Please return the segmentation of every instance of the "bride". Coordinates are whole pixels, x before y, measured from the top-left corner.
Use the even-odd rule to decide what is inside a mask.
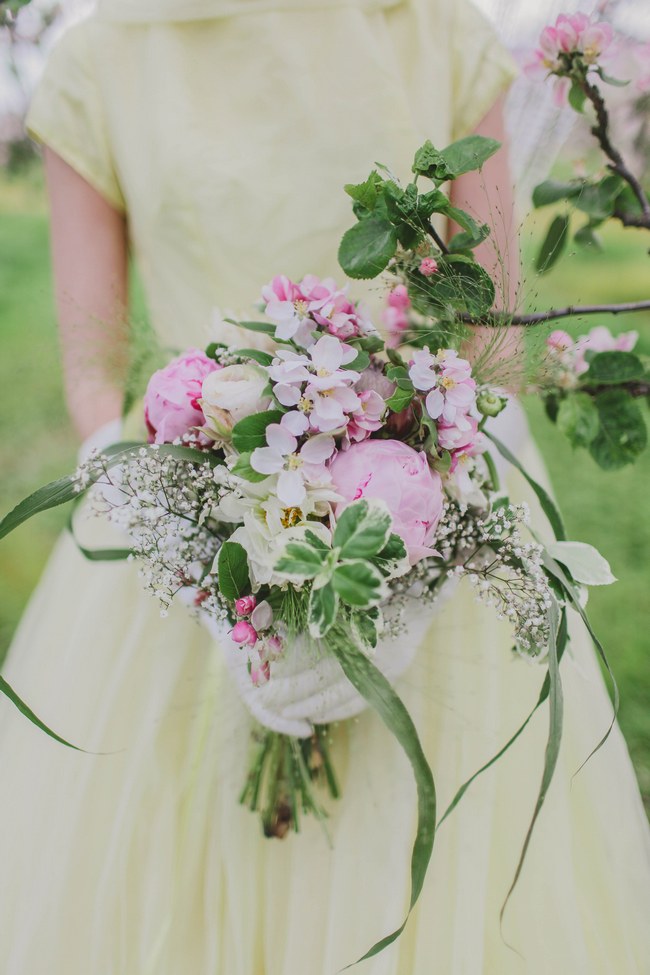
[[[81,437],[100,444],[117,438],[122,396],[116,364],[124,351],[128,252],[138,264],[157,336],[169,348],[204,343],[214,306],[245,310],[273,273],[337,275],[335,248],[351,217],[342,184],[364,178],[376,158],[407,174],[414,148],[427,138],[440,146],[474,129],[503,138],[498,98],[513,75],[510,62],[469,0],[100,0],[96,13],[67,33],[53,52],[27,120],[31,134],[45,145],[57,301],[70,410]],[[251,722],[214,641],[177,606],[164,620],[131,565],[88,563],[64,535],[25,614],[6,665],[6,677],[50,725],[90,753],[69,752],[37,731],[6,704],[0,709],[2,782],[0,953],[3,975],[332,975],[401,921],[409,896],[408,864],[416,800],[408,763],[373,713],[331,728],[343,796],[330,810],[328,842],[315,822],[281,842],[262,837],[256,817],[238,805]],[[423,895],[403,935],[392,948],[359,967],[372,975],[549,975],[643,975],[650,959],[650,837],[627,752],[618,729],[572,783],[571,777],[609,724],[611,709],[592,650],[578,632],[563,663],[568,722],[559,766],[520,881],[500,927],[499,919],[540,784],[546,715],[539,713],[514,748],[473,786],[439,833]],[[398,687],[418,729],[444,808],[460,785],[507,740],[533,706],[540,684],[537,668],[511,654],[509,632],[462,587],[432,618]],[[508,173],[501,153],[477,178],[464,176],[455,185],[458,202],[479,213],[499,208],[498,251],[513,256]],[[523,463],[539,464],[522,427],[517,447]],[[512,479],[512,499],[528,498],[522,484]]]

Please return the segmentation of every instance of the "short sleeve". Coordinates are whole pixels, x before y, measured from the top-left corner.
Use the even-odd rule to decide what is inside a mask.
[[[492,25],[470,0],[454,0],[452,30],[452,95],[453,137],[458,138],[468,134],[474,129],[497,99],[510,85],[518,73],[517,64],[500,40]]]
[[[85,21],[68,29],[52,50],[31,102],[26,121],[26,131],[33,139],[50,147],[72,167],[116,209],[124,211],[125,205],[113,161],[101,95],[92,70],[92,59]]]

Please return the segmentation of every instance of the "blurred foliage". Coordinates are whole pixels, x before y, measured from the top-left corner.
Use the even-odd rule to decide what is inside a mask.
[[[31,164],[18,175],[0,173],[0,308],[5,351],[0,360],[0,461],[4,475],[0,488],[0,512],[5,512],[39,484],[72,469],[77,444],[66,416],[61,385],[49,265],[48,227],[40,167]],[[650,652],[641,618],[649,583],[650,520],[647,516],[647,485],[650,480],[650,451],[634,466],[618,472],[601,472],[584,451],[577,456],[546,418],[537,400],[526,403],[534,432],[546,460],[571,537],[593,543],[606,555],[620,581],[617,585],[591,591],[590,615],[607,648],[621,689],[622,702],[620,718],[646,799],[650,804]],[[566,303],[634,300],[647,297],[647,259],[641,233],[612,227],[603,231],[603,251],[571,245],[566,259],[542,278],[533,273],[532,263],[547,221],[532,216],[523,227],[522,240],[526,259],[522,303],[530,311]],[[22,610],[67,516],[60,508],[29,522],[0,545],[0,654],[7,647]],[[577,336],[600,322],[616,331],[636,329],[642,333],[641,348],[650,354],[650,315],[635,315],[624,320],[605,316],[562,325]],[[144,321],[143,301],[136,290],[135,320]]]

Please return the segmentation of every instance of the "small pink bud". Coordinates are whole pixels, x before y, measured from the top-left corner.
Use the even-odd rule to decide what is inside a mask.
[[[257,632],[251,624],[243,620],[239,620],[232,629],[231,636],[234,642],[246,646],[254,646],[258,638]]]
[[[429,277],[438,272],[438,264],[435,259],[427,257],[422,259],[419,268],[420,273],[425,277]]]
[[[253,666],[251,667],[250,676],[253,684],[257,687],[264,685],[270,680],[270,666],[267,660],[266,662],[261,663],[259,667]]]
[[[268,638],[266,642],[266,653],[269,658],[274,659],[279,658],[282,654],[284,650],[284,646],[283,642],[279,636],[275,635]]]
[[[250,615],[256,606],[256,597],[252,595],[241,597],[235,601],[235,610],[238,616],[242,617]]]
[[[401,284],[395,287],[388,295],[386,300],[389,307],[397,308],[402,310],[409,308],[411,303],[408,295],[408,291],[405,285]]]

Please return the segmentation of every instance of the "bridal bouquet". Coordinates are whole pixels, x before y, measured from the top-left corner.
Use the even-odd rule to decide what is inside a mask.
[[[510,398],[500,366],[512,351],[513,328],[565,316],[562,310],[527,316],[495,311],[495,284],[473,253],[491,231],[451,204],[440,186],[482,165],[500,146],[493,140],[472,135],[440,150],[427,141],[414,155],[412,180],[406,186],[380,166],[363,183],[347,186],[357,223],[342,237],[338,262],[352,280],[386,275],[385,339],[365,311],[336,281],[307,274],[299,282],[280,274],[262,288],[259,320],[233,322],[256,341],[187,349],[150,377],[143,403],[148,441],[117,443],[91,454],[74,474],[37,491],[0,521],[0,538],[41,510],[89,496],[91,508],[121,529],[125,547],[95,551],[79,546],[89,559],[136,559],[145,585],[166,609],[178,597],[212,633],[256,722],[250,766],[242,771],[242,802],[260,813],[267,836],[283,836],[306,812],[325,817],[327,793],[338,796],[335,764],[329,751],[328,725],[373,707],[407,753],[418,787],[418,821],[411,862],[411,909],[422,888],[438,825],[450,814],[474,779],[498,760],[523,731],[530,716],[489,762],[460,787],[448,809],[438,814],[433,776],[408,713],[394,685],[423,641],[412,625],[457,577],[466,576],[478,596],[511,624],[513,651],[538,660],[543,677],[535,710],[549,701],[549,733],[539,794],[515,877],[514,888],[556,765],[562,729],[561,659],[567,645],[569,608],[582,617],[608,670],[605,654],[585,615],[582,586],[614,582],[605,560],[589,545],[567,540],[561,516],[549,495],[489,427]],[[634,352],[635,333],[615,338],[602,326],[576,340],[556,329],[549,337],[545,352],[523,385],[543,398],[550,417],[575,445],[587,447],[600,466],[614,468],[633,460],[646,444],[646,427],[635,400],[648,392],[648,362]],[[555,541],[543,545],[529,525],[526,506],[513,504],[498,481],[497,454],[527,479],[550,523]],[[592,64],[578,49],[565,49],[549,69],[593,101]],[[2,678],[0,688],[30,720],[61,742]],[[616,171],[618,208],[631,206],[622,159]],[[494,336],[476,352],[468,340],[478,324]],[[446,242],[435,226],[439,219],[452,219],[461,229]],[[635,203],[650,226],[650,205],[637,182]],[[369,949],[368,958],[398,938],[404,925]],[[579,207],[583,190],[572,185],[560,197]],[[552,201],[544,185],[538,206]]]
[[[561,695],[558,665],[567,643],[567,606],[572,605],[584,617],[579,586],[613,582],[606,561],[588,545],[566,541],[560,515],[542,487],[528,478],[554,528],[558,541],[544,547],[527,531],[527,509],[511,503],[501,489],[492,452],[497,451],[526,474],[506,446],[490,433],[489,421],[505,407],[509,395],[485,382],[457,347],[387,346],[363,309],[331,280],[308,275],[298,283],[279,275],[262,289],[264,320],[237,324],[270,339],[271,351],[212,343],[206,350],[189,349],[151,376],[143,401],[148,443],[120,443],[92,453],[72,476],[40,490],[16,508],[0,526],[3,535],[40,509],[90,494],[93,510],[118,525],[128,542],[127,549],[83,551],[90,558],[136,558],[145,584],[167,608],[178,595],[205,624],[221,645],[244,699],[258,722],[250,766],[242,771],[242,802],[261,812],[266,835],[281,836],[306,812],[325,816],[318,783],[337,797],[336,770],[329,753],[327,725],[373,706],[408,754],[418,786],[418,824],[412,859],[412,905],[417,900],[432,851],[437,816],[433,777],[411,719],[393,686],[421,643],[405,625],[415,605],[421,618],[447,581],[465,574],[481,598],[512,624],[514,651],[539,659],[546,672],[537,707],[550,697],[551,721],[545,771],[535,819],[555,765],[561,730]],[[395,310],[406,320],[405,304],[416,273],[427,283],[442,273],[443,256],[434,257],[419,246],[395,260],[385,316],[395,326]],[[2,687],[31,719],[52,734],[7,685]],[[401,928],[369,950],[371,955],[399,935]],[[445,816],[461,798],[465,783]]]

